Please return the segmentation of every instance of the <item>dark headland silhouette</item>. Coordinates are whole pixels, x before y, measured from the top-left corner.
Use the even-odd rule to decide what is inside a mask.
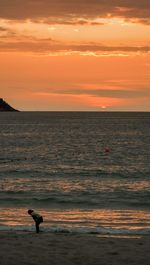
[[[0,99],[0,112],[3,111],[19,111],[17,110],[12,107],[1,98]]]

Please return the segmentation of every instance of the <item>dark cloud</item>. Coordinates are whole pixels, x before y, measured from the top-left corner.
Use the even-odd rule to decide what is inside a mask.
[[[130,18],[130,22],[137,24],[137,23],[147,25],[149,26],[150,24],[150,19],[131,19]],[[125,20],[128,22],[129,20]]]
[[[37,1],[31,0],[0,0],[0,17],[7,19],[20,19],[18,20],[27,19],[40,19],[44,18],[48,19],[55,18],[55,23],[60,22],[59,19],[62,19],[67,22],[72,21],[72,18],[84,18],[89,19],[99,17],[114,17],[112,16],[123,17],[129,19],[137,18],[139,22],[143,22],[143,19],[148,22],[150,19],[150,0],[108,0],[110,1],[102,0],[54,0],[56,1],[50,0],[35,0]]]
[[[87,25],[100,26],[105,24],[106,23],[96,22],[89,19],[73,18],[69,17],[71,18],[57,18],[59,19],[53,18],[44,18],[39,20],[33,19],[35,20],[31,20],[36,23],[45,23],[51,25],[59,25],[57,24],[61,25],[63,24],[64,25]]]
[[[7,30],[8,29],[4,27],[0,27],[0,32],[6,32]]]
[[[102,97],[119,98],[135,98],[144,97],[148,97],[150,96],[150,92],[145,89],[145,90],[143,89],[142,91],[136,90],[119,90],[111,89],[113,90],[103,89],[62,89],[54,89],[56,90],[49,89],[49,91],[48,92],[52,94],[63,94],[80,95],[88,95],[98,97]]]
[[[98,52],[149,52],[150,50],[150,46],[110,46],[94,45],[95,44],[91,45],[85,44],[83,45],[75,45],[69,46],[68,44],[68,49],[71,49],[76,51],[91,52],[89,51]]]
[[[15,37],[13,41],[11,41],[9,40],[9,36],[6,36],[3,41],[3,36],[1,37],[0,48],[0,52],[28,52],[35,53],[46,54],[49,52],[55,52],[56,50],[55,45],[54,47],[55,40],[54,42],[51,38],[45,39],[35,39],[37,38],[27,37],[29,38],[27,39],[31,41],[26,41],[26,37],[22,36],[19,36]],[[7,37],[7,41],[6,39]]]
[[[7,42],[6,40],[0,42],[0,51],[1,51],[5,52],[10,51],[31,52],[36,53],[46,54],[51,53],[55,53],[66,52],[71,53],[75,52],[82,53],[90,53],[92,52],[98,55],[102,53],[117,53],[138,53],[136,52],[145,53],[149,53],[150,51],[150,46],[106,46],[95,44],[96,43],[90,44],[64,44],[60,42],[58,42],[50,38],[46,39],[39,39],[30,37],[26,38],[25,36],[19,35],[21,36],[12,35],[14,33],[11,33],[11,41],[9,39],[9,34]]]
[[[16,36],[16,32],[6,27],[0,27],[0,38],[5,38],[3,39]]]

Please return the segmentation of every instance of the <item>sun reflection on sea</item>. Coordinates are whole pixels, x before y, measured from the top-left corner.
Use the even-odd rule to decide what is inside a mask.
[[[128,229],[133,231],[143,229],[143,225],[148,229],[150,229],[150,213],[145,211],[127,210],[109,210],[105,209],[93,210],[65,209],[60,210],[41,209],[37,210],[44,216],[44,220],[43,227],[56,228],[61,227],[68,228],[66,227],[83,228],[100,229],[102,228],[107,230],[111,229],[120,230],[124,230]],[[31,218],[27,215],[27,209],[23,208],[19,208],[9,209],[4,208],[1,212],[0,221],[0,226],[8,226],[12,227],[23,226],[31,226],[32,222]]]

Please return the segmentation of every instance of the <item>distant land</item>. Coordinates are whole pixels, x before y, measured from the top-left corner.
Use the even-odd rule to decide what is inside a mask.
[[[1,98],[0,99],[0,112],[3,111],[19,111],[17,110],[12,107]]]

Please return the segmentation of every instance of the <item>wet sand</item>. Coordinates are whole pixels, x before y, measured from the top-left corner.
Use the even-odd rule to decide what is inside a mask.
[[[132,238],[102,237],[95,235],[85,235],[63,234],[57,233],[59,234],[43,233],[38,234],[31,232],[0,232],[0,264],[3,265],[64,265],[75,265],[73,264],[83,265],[150,265],[150,237]]]

